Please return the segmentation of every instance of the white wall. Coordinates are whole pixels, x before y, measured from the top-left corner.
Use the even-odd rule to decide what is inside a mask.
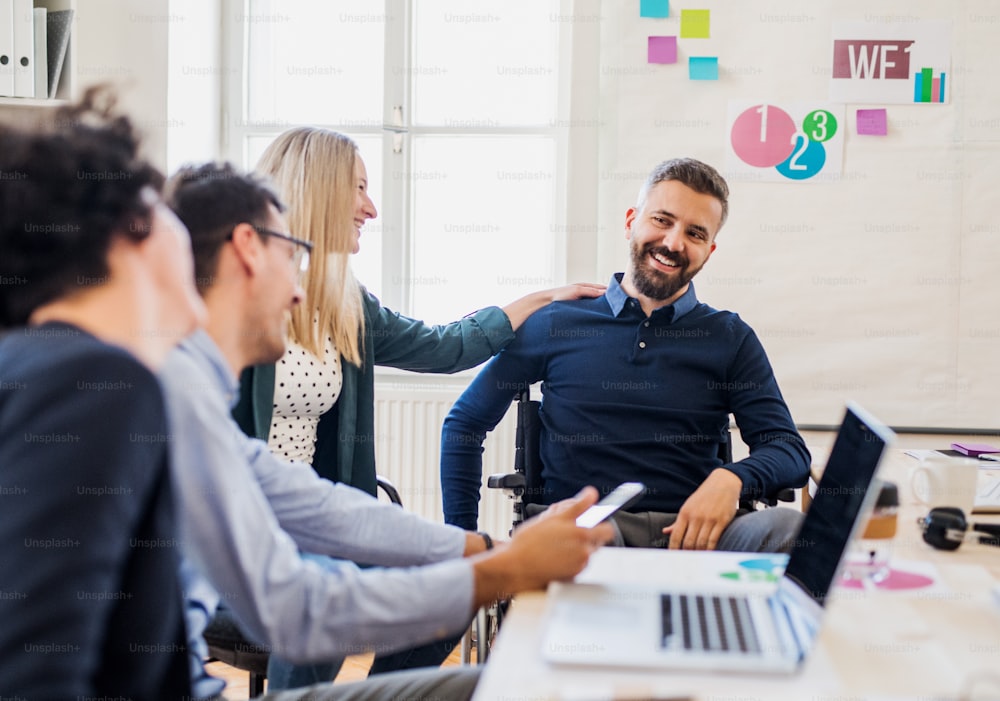
[[[157,166],[169,173],[183,161],[213,159],[219,154],[221,75],[221,9],[218,0],[84,0],[78,2],[75,33],[77,70],[76,77],[77,92],[94,83],[110,82],[117,86],[123,107],[132,117],[144,135],[144,151]]]
[[[76,44],[76,84],[78,92],[92,84],[110,82],[117,86],[122,105],[144,134],[144,151],[151,160],[162,168],[166,161],[167,80],[167,52],[169,26],[178,19],[170,14],[168,0],[84,0],[76,5],[76,26],[72,39]]]
[[[685,66],[647,66],[646,36],[668,32],[666,22],[638,18],[638,3],[604,2],[600,66],[601,118],[608,125],[600,132],[599,223],[611,233],[599,242],[601,277],[621,268],[627,252],[621,235],[623,218],[647,172],[661,159],[688,154],[725,170],[727,104],[730,99],[827,101],[832,52],[832,20],[944,19],[953,22],[950,105],[888,105],[889,137],[858,137],[853,128],[854,109],[872,106],[847,104],[843,179],[813,184],[747,182],[732,178],[731,218],[718,237],[718,250],[695,282],[700,298],[713,306],[735,310],[758,330],[798,423],[836,424],[846,398],[856,398],[887,422],[897,426],[992,428],[1000,427],[1000,365],[1000,281],[995,206],[1000,179],[1000,95],[991,58],[1000,22],[1000,5],[984,0],[944,3],[921,0],[880,0],[875,13],[869,0],[806,4],[796,0],[738,3],[723,0],[671,1],[673,16],[686,7],[712,10],[711,50],[720,56],[720,81],[690,82]],[[682,40],[681,61],[697,48]]]

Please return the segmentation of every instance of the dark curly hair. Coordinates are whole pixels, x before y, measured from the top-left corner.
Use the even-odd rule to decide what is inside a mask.
[[[197,288],[202,293],[211,286],[216,272],[220,250],[234,228],[241,223],[261,225],[267,220],[269,204],[279,212],[284,212],[286,208],[270,181],[259,175],[239,171],[230,162],[210,162],[200,165],[185,166],[169,177],[164,190],[165,201],[189,230],[194,257]]]
[[[129,118],[115,112],[116,96],[107,86],[89,88],[80,101],[57,109],[52,118],[40,121],[32,130],[0,125],[0,328],[23,325],[36,308],[108,278],[107,254],[112,237],[120,235],[139,241],[149,235],[152,203],[140,193],[147,187],[158,193],[163,185],[163,175],[139,154],[139,138]]]

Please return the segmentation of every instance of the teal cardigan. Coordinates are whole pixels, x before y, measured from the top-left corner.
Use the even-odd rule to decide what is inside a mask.
[[[514,333],[506,314],[498,307],[488,307],[451,324],[430,326],[421,321],[406,317],[383,307],[377,298],[362,288],[362,295],[365,319],[364,366],[360,368],[342,359],[343,383],[336,405],[319,419],[313,466],[318,474],[333,481],[349,484],[374,495],[376,487],[374,416],[374,365],[380,365],[420,372],[452,373],[473,367],[487,360],[513,340]],[[275,378],[275,365],[260,365],[246,369],[241,376],[240,398],[232,414],[245,433],[266,441],[271,424]]]

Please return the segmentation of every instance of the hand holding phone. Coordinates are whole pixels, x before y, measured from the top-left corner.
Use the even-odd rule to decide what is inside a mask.
[[[598,502],[582,513],[576,520],[576,526],[586,528],[592,528],[605,520],[621,509],[627,508],[640,499],[645,493],[646,489],[644,484],[639,482],[627,482],[621,484]]]

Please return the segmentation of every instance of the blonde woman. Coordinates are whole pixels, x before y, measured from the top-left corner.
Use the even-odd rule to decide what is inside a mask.
[[[353,277],[348,257],[360,249],[361,226],[378,215],[367,189],[367,170],[352,139],[328,129],[300,127],[282,133],[263,154],[256,170],[271,177],[288,207],[289,228],[295,236],[314,243],[304,303],[292,312],[289,347],[284,358],[274,366],[259,366],[245,372],[241,380],[240,401],[233,414],[245,432],[267,441],[272,451],[283,457],[308,463],[322,476],[375,494],[376,482],[374,443],[374,366],[381,365],[423,372],[450,373],[474,367],[498,352],[514,338],[514,332],[532,312],[553,301],[602,295],[604,285],[580,284],[532,293],[502,308],[489,307],[450,324],[431,326],[388,310]],[[269,669],[270,688],[284,688],[331,679],[340,663],[295,668],[274,662]],[[376,659],[372,673],[440,663],[448,654],[448,643]]]

